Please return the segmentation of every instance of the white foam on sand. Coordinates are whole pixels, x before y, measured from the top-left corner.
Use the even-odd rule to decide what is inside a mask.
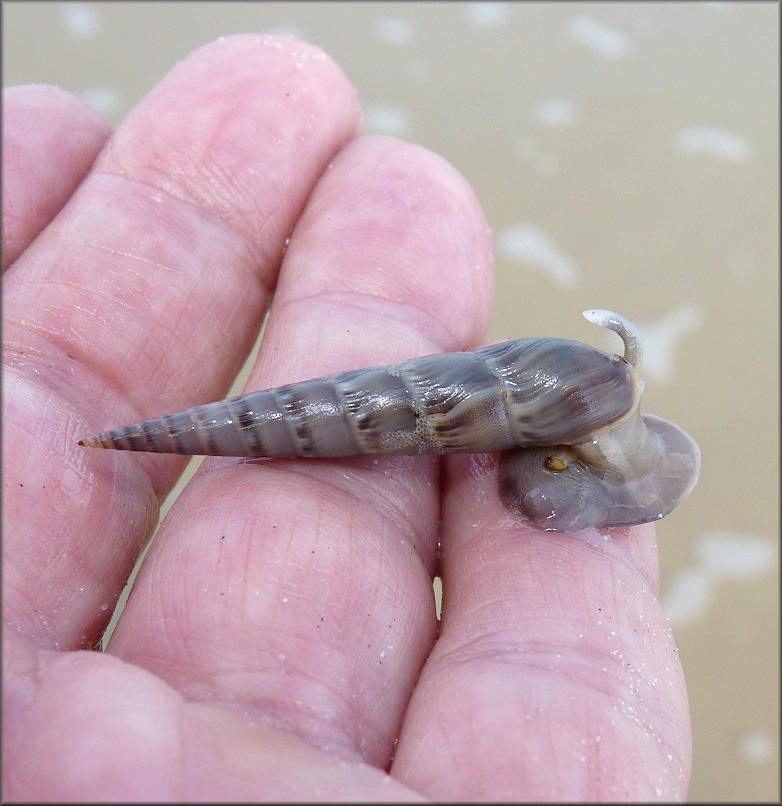
[[[642,373],[647,380],[654,380],[665,383],[671,381],[674,377],[675,354],[683,349],[684,337],[691,332],[698,330],[704,323],[705,317],[700,307],[690,304],[674,309],[651,323],[638,325],[644,345],[644,357]]]
[[[464,14],[469,24],[479,28],[487,28],[501,25],[507,22],[510,16],[510,4],[506,2],[490,2],[467,2],[463,7]]]
[[[693,125],[682,128],[675,133],[673,139],[674,148],[681,153],[690,154],[705,154],[723,159],[730,162],[741,163],[749,161],[752,156],[752,148],[750,142],[742,136],[727,129],[703,125]]]
[[[404,47],[412,45],[416,40],[418,32],[416,24],[411,20],[401,17],[392,17],[382,16],[374,19],[372,24],[373,32],[376,38],[383,42],[397,46]]]
[[[97,35],[103,27],[103,19],[94,6],[80,3],[64,3],[60,9],[61,17],[64,27],[76,39],[86,39]]]
[[[748,582],[776,569],[778,551],[776,543],[767,537],[741,534],[729,531],[710,531],[702,534],[695,541],[695,565],[678,570],[666,584],[661,596],[661,602],[666,615],[673,628],[688,626],[698,621],[709,609],[714,600],[719,582]]]
[[[626,58],[632,50],[632,43],[629,37],[621,31],[591,17],[576,14],[567,21],[567,33],[571,40],[586,47],[595,55],[611,60]]]
[[[578,279],[578,270],[575,264],[560,248],[556,246],[542,230],[532,225],[517,224],[508,227],[500,232],[497,237],[497,246],[502,255],[510,259],[522,263],[529,263],[543,270],[561,287],[570,287],[576,284]]]

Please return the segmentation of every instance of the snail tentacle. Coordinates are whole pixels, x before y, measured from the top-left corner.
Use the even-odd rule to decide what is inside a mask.
[[[624,344],[624,359],[638,372],[643,361],[643,343],[639,331],[629,320],[617,313],[601,309],[591,309],[583,312],[584,317],[591,322],[616,332],[621,338]]]

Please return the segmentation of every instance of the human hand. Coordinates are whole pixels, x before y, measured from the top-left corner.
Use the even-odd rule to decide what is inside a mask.
[[[253,342],[273,290],[274,300],[248,391],[346,369],[478,346],[492,314],[492,250],[488,228],[470,188],[452,167],[423,149],[385,138],[360,137],[361,111],[354,92],[338,68],[316,48],[286,39],[246,36],[216,41],[179,64],[113,133],[73,98],[51,88],[22,87],[5,93],[4,246],[12,264],[4,276],[4,622],[3,795],[6,800],[398,800],[417,799],[639,800],[684,798],[690,775],[690,728],[683,674],[657,595],[657,560],[653,525],[571,535],[537,533],[504,512],[496,495],[496,457],[391,457],[306,461],[206,459],[160,529],[105,653],[84,651],[97,643],[139,551],[156,523],[158,507],[184,466],[181,457],[88,450],[77,439],[106,428],[221,398]],[[443,577],[444,620],[437,622],[431,577]]]

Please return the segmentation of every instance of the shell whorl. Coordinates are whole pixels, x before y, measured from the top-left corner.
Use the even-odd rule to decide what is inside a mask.
[[[350,371],[236,397],[105,432],[83,441],[86,446],[169,453],[290,458],[385,454],[492,452],[528,445],[567,444],[628,415],[638,405],[639,381],[625,361],[582,343],[550,338],[505,341],[471,352],[441,354],[414,359],[394,365]]]
[[[583,312],[586,318],[621,335],[625,356],[609,354],[580,342],[551,338],[524,339],[500,343],[469,352],[427,356],[388,366],[349,371],[231,398],[105,432],[79,442],[84,446],[165,453],[286,458],[392,454],[504,452],[499,477],[500,496],[509,510],[523,515],[537,528],[568,532],[584,528],[641,523],[663,517],[690,492],[698,478],[701,457],[696,443],[680,428],[638,410],[643,384],[636,373],[644,353],[638,330],[625,318],[604,309]]]

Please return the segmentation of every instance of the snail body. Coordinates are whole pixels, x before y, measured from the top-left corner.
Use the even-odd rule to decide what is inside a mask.
[[[590,311],[588,318],[619,333],[625,342],[625,358],[609,354],[581,342],[551,338],[522,339],[488,346],[475,351],[427,356],[392,365],[349,371],[232,398],[101,433],[80,442],[83,446],[177,454],[289,458],[390,454],[504,452],[499,482],[501,496],[509,509],[523,515],[538,528],[562,531],[650,521],[666,515],[694,486],[699,470],[699,451],[694,441],[676,426],[638,412],[643,385],[636,372],[641,359],[641,341],[635,328],[621,316],[605,311]],[[655,486],[652,482],[661,478],[677,480]],[[674,461],[668,443],[678,445]]]

